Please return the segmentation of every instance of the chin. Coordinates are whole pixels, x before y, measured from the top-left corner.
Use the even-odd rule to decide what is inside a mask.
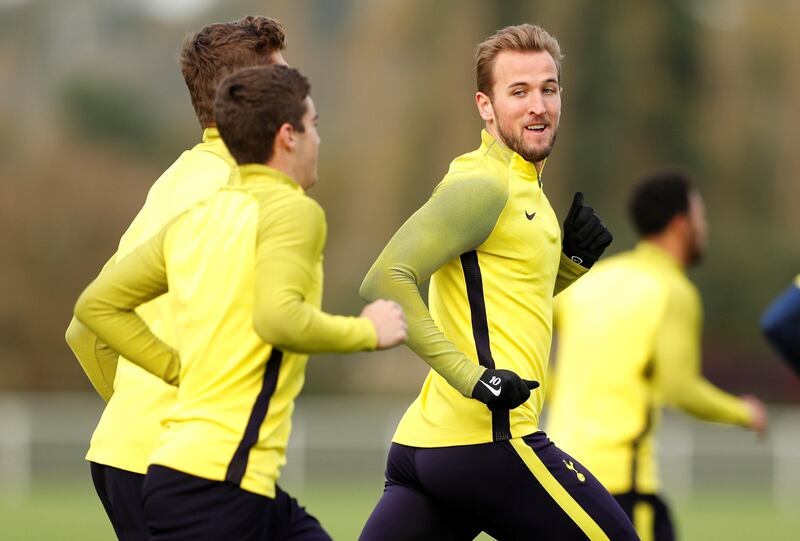
[[[526,153],[522,156],[528,161],[535,163],[539,162],[550,156],[554,147],[554,137],[546,144],[538,144],[532,147],[524,149]]]
[[[552,151],[552,147],[548,147],[543,149],[526,149],[526,154],[522,156],[527,161],[534,163],[540,162],[546,158],[550,155]]]
[[[690,255],[687,267],[695,267],[701,264],[705,257],[705,253],[701,251],[696,251],[691,254]]]

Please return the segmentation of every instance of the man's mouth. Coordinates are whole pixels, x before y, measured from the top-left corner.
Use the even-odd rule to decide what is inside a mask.
[[[535,124],[530,124],[525,126],[526,131],[531,131],[539,133],[541,133],[547,128],[546,124],[542,123],[533,123]]]

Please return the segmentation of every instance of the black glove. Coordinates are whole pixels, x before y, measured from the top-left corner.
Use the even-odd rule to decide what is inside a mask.
[[[576,192],[572,204],[564,223],[564,230],[562,247],[565,255],[573,261],[586,268],[590,268],[600,257],[606,248],[611,244],[613,237],[609,230],[604,225],[591,207],[583,205],[583,196],[582,192]]]
[[[479,379],[472,391],[472,397],[486,404],[490,410],[511,410],[526,402],[530,396],[530,391],[539,387],[539,382],[521,379],[515,372],[504,369],[487,369]]]

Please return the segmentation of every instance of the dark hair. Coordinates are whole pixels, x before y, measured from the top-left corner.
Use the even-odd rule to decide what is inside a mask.
[[[179,63],[197,117],[203,128],[207,127],[214,123],[213,107],[215,90],[221,80],[232,73],[242,68],[271,64],[273,53],[285,49],[285,34],[282,24],[273,18],[259,16],[248,16],[236,21],[212,24],[187,37],[184,41],[179,56]]]
[[[219,132],[231,154],[240,165],[251,163],[266,163],[272,156],[275,137],[281,126],[287,123],[300,132],[304,131],[302,119],[307,110],[305,99],[310,95],[310,82],[296,70],[282,65],[273,65],[264,67],[248,68],[239,71],[223,80],[218,88],[215,103],[215,113]]]
[[[677,171],[663,171],[643,178],[635,188],[630,198],[628,206],[630,216],[636,229],[641,236],[645,236],[662,232],[675,215],[687,214],[689,206],[689,195],[693,187],[687,174]]]

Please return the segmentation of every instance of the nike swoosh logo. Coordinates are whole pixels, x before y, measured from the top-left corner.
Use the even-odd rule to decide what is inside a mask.
[[[479,380],[494,396],[499,397],[501,393],[501,389],[496,389],[481,380]]]
[[[526,210],[525,212],[526,217],[528,220],[532,220],[535,216],[536,214],[535,210],[532,214],[529,214]]]

